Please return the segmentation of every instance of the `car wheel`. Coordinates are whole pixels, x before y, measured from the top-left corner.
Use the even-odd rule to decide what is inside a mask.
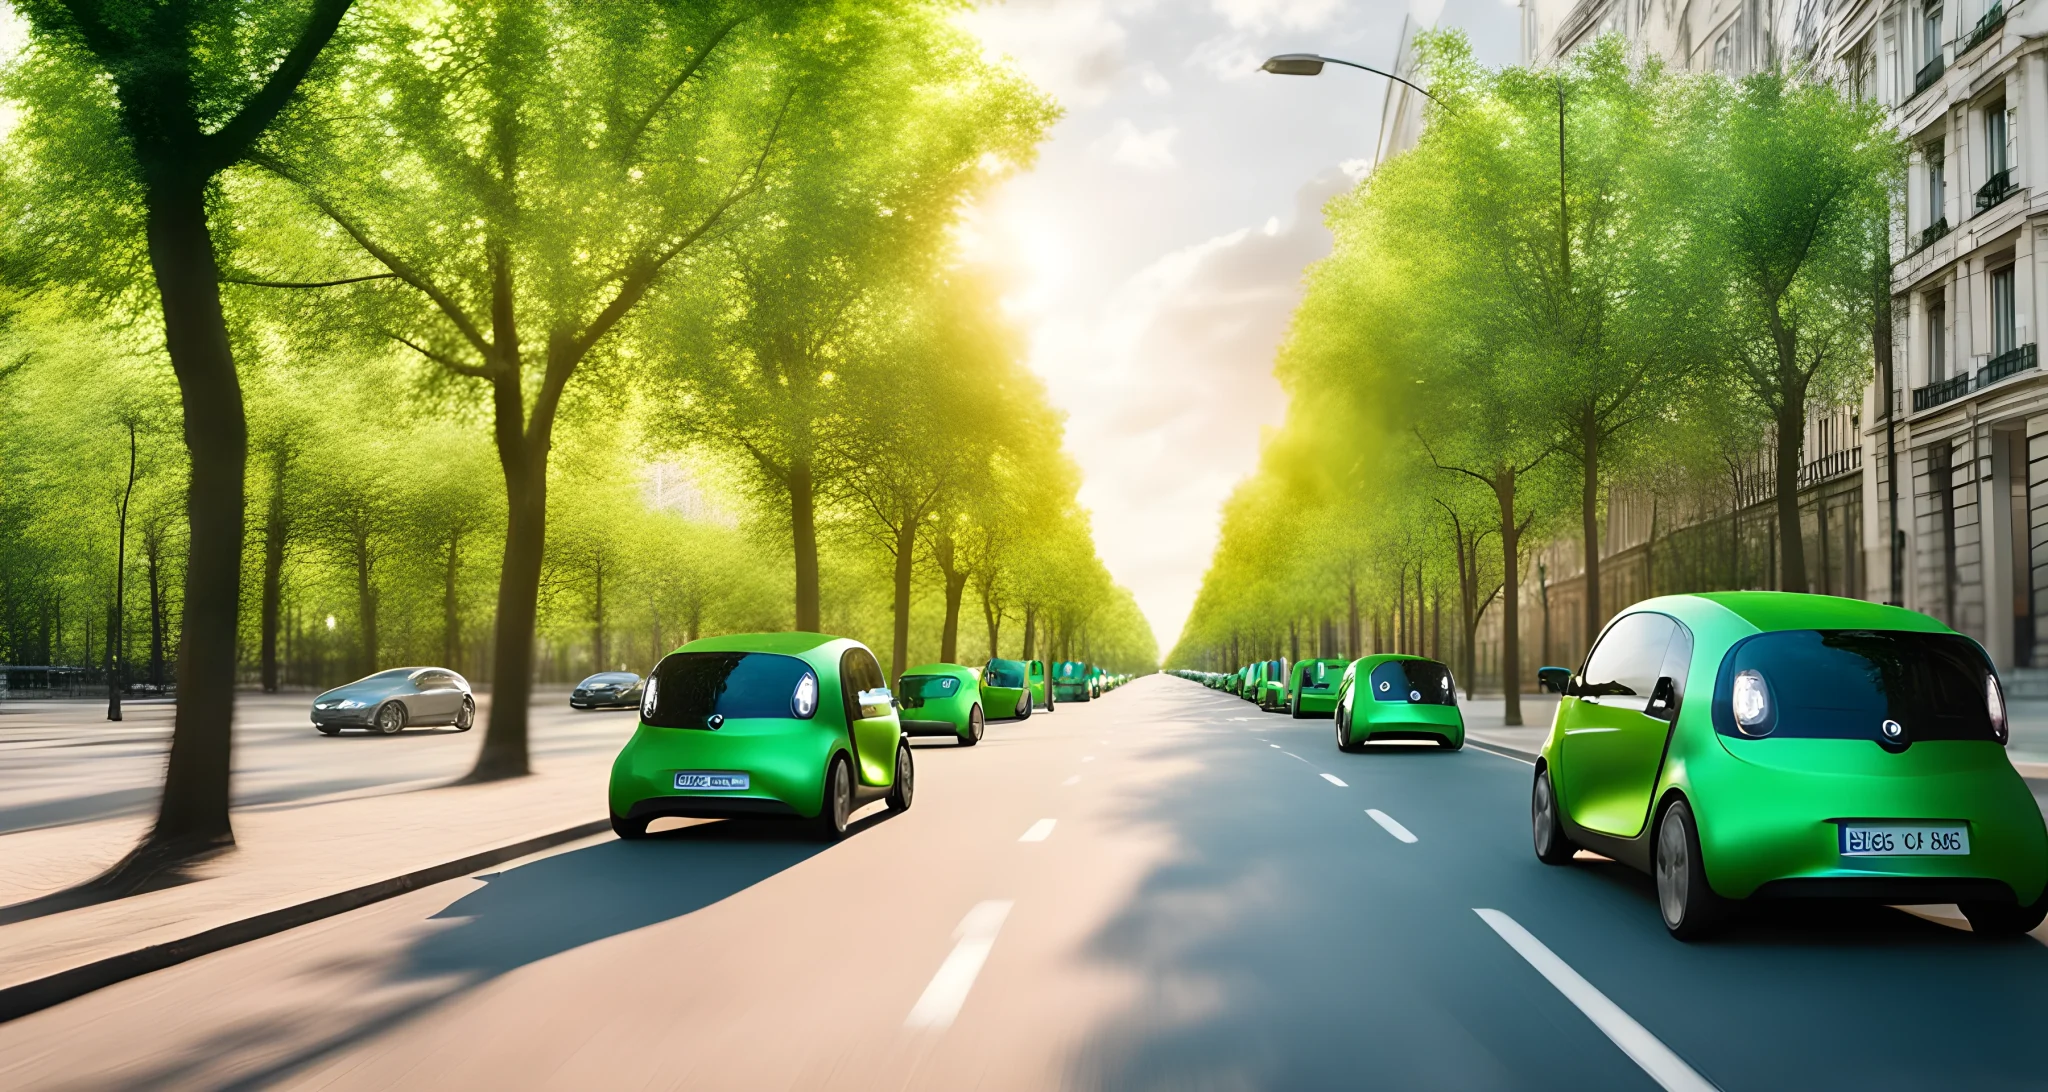
[[[1685,800],[1676,800],[1665,811],[1657,829],[1654,847],[1654,872],[1660,913],[1670,933],[1679,940],[1692,941],[1711,934],[1726,918],[1726,902],[1713,892],[1705,877],[1693,816]]]
[[[1454,751],[1461,750],[1463,743],[1462,737],[1456,741],[1448,739],[1443,739],[1439,740],[1439,746],[1443,749]]]
[[[896,758],[896,767],[892,786],[886,798],[886,808],[892,812],[906,812],[912,805],[915,789],[915,773],[912,752],[906,739],[899,743]]]
[[[1553,865],[1564,865],[1572,860],[1576,850],[1563,829],[1559,808],[1549,770],[1545,768],[1536,774],[1532,794],[1532,822],[1535,853],[1541,862]]]
[[[961,746],[974,746],[981,741],[985,733],[985,719],[980,704],[971,706],[967,733],[958,739]]]
[[[381,733],[387,735],[400,733],[406,725],[406,710],[402,703],[395,701],[385,703],[379,708],[374,719],[375,728]]]
[[[1995,938],[2007,938],[2030,933],[2048,918],[2048,891],[2031,906],[2022,906],[2015,903],[1979,902],[1967,902],[1959,904],[1961,910],[1970,923],[1973,933]]]
[[[814,833],[821,841],[836,842],[845,836],[853,807],[850,767],[845,755],[835,755],[829,763],[825,779],[819,815],[813,822]]]
[[[649,818],[624,818],[613,813],[610,817],[611,826],[616,836],[623,840],[639,840],[648,837]]]
[[[464,696],[454,724],[457,731],[468,731],[474,726],[476,707],[472,697]]]
[[[1018,707],[1015,714],[1015,719],[1022,720],[1028,720],[1035,708],[1028,689],[1020,697]]]
[[[1305,719],[1299,704],[1299,698],[1295,698],[1288,703],[1288,711],[1292,719]]]
[[[315,724],[315,728],[322,734],[328,736],[335,736],[339,734],[340,728],[336,726],[324,725]]]

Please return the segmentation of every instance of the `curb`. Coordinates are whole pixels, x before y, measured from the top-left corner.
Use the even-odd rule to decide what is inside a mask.
[[[416,890],[463,876],[468,873],[609,830],[609,819],[588,822],[504,845],[372,883],[332,893],[211,928],[174,940],[139,948],[0,989],[0,1024],[45,1009],[110,985]]]
[[[1518,747],[1482,739],[1467,734],[1466,745],[1520,761],[1533,763],[1540,757],[1539,753],[1524,750]]]

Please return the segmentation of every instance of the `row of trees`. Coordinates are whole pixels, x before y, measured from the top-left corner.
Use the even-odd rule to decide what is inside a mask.
[[[1307,630],[1341,648],[1453,649],[1464,678],[1473,678],[1482,616],[1497,610],[1509,723],[1519,723],[1519,611],[1533,545],[1575,537],[1584,568],[1584,632],[1592,635],[1619,604],[1603,602],[1600,566],[1604,508],[1617,485],[1664,496],[1666,516],[1689,514],[1760,453],[1774,452],[1778,587],[1809,588],[1797,487],[1809,412],[1854,397],[1887,330],[1888,231],[1903,155],[1880,110],[1794,73],[1770,72],[1737,82],[1631,63],[1619,37],[1604,38],[1556,68],[1483,70],[1455,34],[1434,34],[1418,45],[1435,99],[1421,141],[1329,206],[1336,253],[1315,267],[1275,371],[1292,396],[1288,420],[1226,511],[1221,545],[1171,663],[1216,667],[1282,649],[1282,636]]]
[[[5,280],[15,294],[4,402],[6,495],[0,642],[56,658],[129,642],[129,607],[99,611],[133,566],[106,531],[108,471],[133,419],[147,458],[135,510],[159,514],[178,705],[163,807],[151,836],[116,873],[127,879],[232,842],[226,807],[233,687],[252,672],[268,687],[408,660],[459,659],[494,686],[478,779],[526,773],[530,681],[542,670],[641,662],[682,638],[722,628],[834,629],[889,647],[893,671],[920,656],[967,657],[960,618],[981,615],[991,649],[1051,640],[1127,668],[1156,660],[1149,631],[1098,561],[1059,426],[985,283],[953,255],[953,228],[964,205],[1030,160],[1055,108],[952,24],[950,5],[919,0],[628,0],[600,5],[498,0],[433,5],[397,0],[73,4],[19,3],[33,33],[4,78],[19,119],[7,140]],[[44,640],[35,619],[65,601],[85,606]],[[77,459],[50,449],[57,437],[79,437]]]

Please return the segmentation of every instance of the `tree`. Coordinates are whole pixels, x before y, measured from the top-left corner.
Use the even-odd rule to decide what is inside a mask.
[[[90,235],[127,242],[109,262],[136,256],[131,244],[142,239],[163,330],[163,346],[178,380],[189,464],[187,557],[179,656],[180,684],[164,790],[156,822],[143,843],[109,875],[116,884],[138,882],[168,866],[234,843],[228,812],[231,735],[242,549],[246,431],[241,391],[218,287],[220,277],[208,212],[220,174],[246,159],[294,100],[352,5],[352,0],[250,3],[208,0],[163,4],[133,0],[21,0],[15,7],[28,19],[34,45],[8,82],[31,116],[20,135],[38,157],[97,159],[93,181],[109,183],[117,200],[108,211],[32,226],[64,241],[67,256],[91,250]]]

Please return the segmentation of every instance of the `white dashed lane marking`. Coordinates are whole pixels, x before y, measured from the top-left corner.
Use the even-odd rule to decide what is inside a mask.
[[[957,942],[907,1017],[906,1026],[911,1028],[944,1029],[952,1023],[963,1005],[992,948],[993,944],[1013,905],[1012,900],[989,900],[977,904],[965,917],[955,932]]]
[[[1063,781],[1061,786],[1071,786],[1077,784],[1081,781],[1081,775],[1076,774]]]
[[[1380,826],[1399,841],[1412,844],[1417,841],[1417,837],[1403,825],[1379,809],[1367,809],[1367,814]]]
[[[1052,832],[1056,824],[1056,819],[1046,818],[1038,821],[1019,838],[1019,842],[1044,842]]]
[[[1336,776],[1326,772],[1321,774],[1322,778],[1339,787],[1348,787],[1348,784]]]

